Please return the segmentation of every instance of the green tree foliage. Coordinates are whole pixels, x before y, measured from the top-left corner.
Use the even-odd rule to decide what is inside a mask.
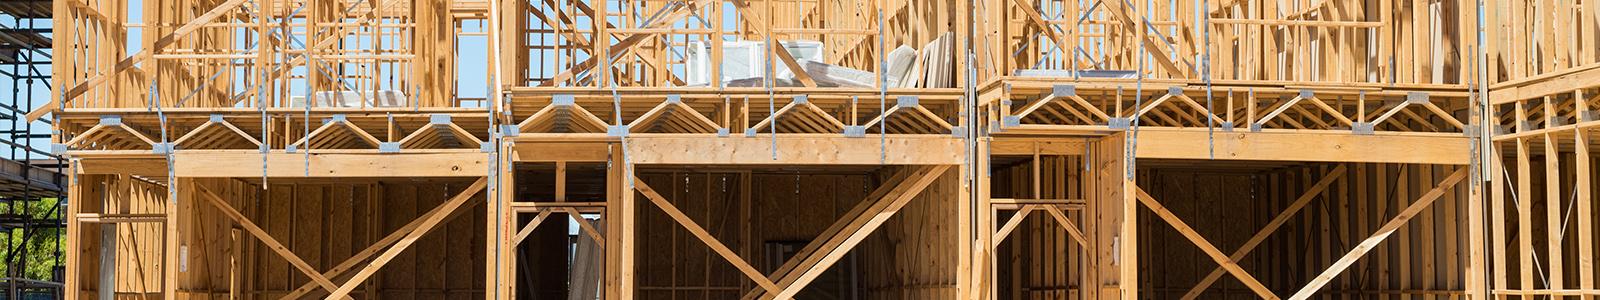
[[[64,251],[65,228],[33,228],[31,234],[20,228],[12,228],[0,231],[5,240],[0,243],[0,258],[10,259],[0,267],[0,275],[12,276],[12,262],[19,264],[23,273],[16,276],[39,280],[53,280],[55,267],[64,263],[64,258],[59,257]],[[22,201],[0,202],[0,215],[13,216],[29,215],[38,220],[59,220],[63,212],[56,198],[46,198],[38,201]]]

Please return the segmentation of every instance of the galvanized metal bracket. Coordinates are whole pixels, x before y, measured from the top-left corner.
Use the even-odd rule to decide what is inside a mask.
[[[396,153],[400,152],[401,148],[401,143],[397,142],[380,142],[378,146],[378,153]]]
[[[123,124],[122,119],[120,115],[102,115],[100,118],[100,125],[111,126],[119,126]]]
[[[1052,95],[1059,97],[1073,96],[1077,94],[1076,93],[1075,85],[1065,84],[1058,85],[1054,85],[1052,88]]]
[[[1354,134],[1363,135],[1369,135],[1374,134],[1375,130],[1375,124],[1368,122],[1358,122],[1354,123],[1353,122],[1352,131]]]
[[[613,125],[607,127],[607,137],[625,137],[629,135],[630,129],[629,125]]]
[[[1002,119],[1001,126],[1005,127],[1009,127],[1020,126],[1020,116],[1006,116]]]
[[[1131,118],[1109,118],[1107,124],[1108,128],[1116,130],[1125,130],[1131,127]]]
[[[1406,96],[1406,102],[1409,104],[1425,104],[1429,102],[1430,97],[1428,93],[1424,92],[1408,92]]]
[[[1546,128],[1548,128],[1560,126],[1567,125],[1565,118],[1557,117],[1553,117],[1546,118]]]
[[[552,97],[552,101],[551,105],[558,106],[571,106],[575,105],[575,99],[574,95],[570,94],[557,94]]]
[[[865,126],[855,125],[848,125],[843,128],[843,135],[847,137],[859,138],[865,136],[866,128]]]
[[[919,105],[919,100],[918,96],[912,95],[897,96],[897,107],[911,107]]]
[[[515,137],[520,135],[520,127],[516,125],[512,124],[500,124],[500,131],[502,136],[509,137]]]
[[[157,154],[171,154],[175,149],[175,145],[171,143],[156,143],[152,145],[152,153]]]

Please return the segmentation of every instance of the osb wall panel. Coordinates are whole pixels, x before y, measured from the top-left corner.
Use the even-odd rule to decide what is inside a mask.
[[[857,204],[888,174],[888,170],[872,174],[674,173],[646,173],[639,176],[686,215],[765,274],[774,271],[784,262],[769,251],[769,245],[788,244],[797,250],[815,238]],[[955,201],[960,189],[953,170],[915,197],[897,214],[799,294],[797,298],[859,297],[864,299],[925,298],[953,295],[955,272]],[[643,203],[639,217],[639,267],[639,297],[643,299],[737,299],[756,285],[655,206]]]
[[[1255,198],[1254,189],[1257,177],[1250,174],[1237,174],[1182,171],[1143,171],[1138,185],[1225,253],[1238,248],[1259,228],[1263,227],[1272,216],[1264,213],[1268,202]],[[1189,288],[1217,266],[1208,256],[1148,209],[1141,205],[1140,214],[1140,245],[1142,293],[1158,299],[1173,299],[1181,297]],[[1213,285],[1212,289],[1230,291],[1226,293],[1206,294],[1207,297],[1229,299],[1236,297],[1256,298],[1252,293],[1236,280],[1230,278]],[[1261,265],[1248,260],[1240,262],[1247,270]],[[1269,256],[1258,252],[1254,258]]]
[[[863,267],[865,288],[861,299],[953,299],[957,298],[956,275],[959,249],[962,245],[957,237],[959,228],[958,201],[963,198],[957,168],[952,168],[926,188],[857,248],[857,261]]]
[[[814,238],[865,196],[869,178],[858,175],[831,175],[708,173],[641,174],[644,180],[692,219],[763,272],[773,272],[782,264],[767,255],[766,244],[793,242],[800,246]],[[640,252],[638,273],[641,299],[671,299],[675,297],[724,299],[736,299],[755,285],[654,205],[641,205],[639,242]],[[837,275],[827,274],[813,284],[823,284]]]
[[[1291,295],[1433,187],[1459,167],[1385,164],[1346,164],[1347,172],[1320,192],[1238,263],[1277,295]],[[1139,185],[1224,253],[1231,254],[1310,189],[1337,165],[1309,165],[1284,167],[1248,173],[1202,172],[1179,170],[1141,169]],[[1462,294],[1466,258],[1465,183],[1458,183],[1359,261],[1333,279],[1319,295],[1384,298],[1427,295],[1448,296]],[[1189,291],[1200,279],[1217,268],[1217,264],[1148,209],[1140,209],[1141,292],[1160,298],[1179,298]],[[1199,297],[1209,299],[1253,299],[1257,296],[1231,275],[1225,274]]]
[[[737,298],[747,280],[731,265],[718,256],[660,209],[642,197],[635,197],[641,202],[638,223],[641,229],[636,235],[639,255],[636,272],[640,291],[636,295],[643,299],[672,299],[678,297],[701,299],[708,298]],[[686,215],[704,228],[714,237],[737,252],[748,261],[759,266],[759,258],[752,254],[757,250],[746,228],[754,226],[748,216],[752,211],[750,202],[741,202],[739,195],[749,192],[741,186],[742,178],[736,174],[712,174],[708,173],[686,174],[646,174],[640,177],[648,184]],[[695,289],[679,290],[673,287],[696,287]]]
[[[457,194],[469,182],[272,183],[264,190],[258,185],[235,180],[194,180],[216,193],[314,268],[325,271],[339,264]],[[279,298],[311,280],[212,206],[193,198],[180,204],[181,247],[187,247],[186,270],[180,273],[180,294],[195,298],[226,297],[237,285],[237,294],[256,299]],[[484,266],[484,218],[480,199],[474,199],[471,205],[459,208],[453,219],[439,225],[399,255],[352,294],[359,299],[481,299],[483,282],[482,276],[457,276],[452,274],[479,274]],[[348,276],[332,278],[335,283],[343,283]],[[318,289],[310,295],[324,295]]]

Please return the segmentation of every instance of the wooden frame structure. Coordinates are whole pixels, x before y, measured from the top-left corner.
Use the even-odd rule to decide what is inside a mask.
[[[1491,293],[1501,297],[1587,298],[1594,295],[1594,218],[1590,123],[1594,123],[1591,110],[1600,83],[1592,76],[1600,65],[1600,51],[1595,48],[1600,20],[1595,3],[1541,3],[1526,5],[1493,3],[1485,16],[1493,24],[1505,24],[1484,32],[1491,42],[1486,49],[1487,115],[1493,118],[1487,122],[1495,137],[1485,143],[1485,176],[1491,179],[1485,202],[1490,220],[1488,247],[1496,254],[1489,265]],[[1570,9],[1574,14],[1556,14],[1524,21],[1511,21],[1539,10]]]
[[[1590,137],[1600,99],[1600,10],[1594,1],[1449,1],[667,0],[173,0],[145,1],[65,0],[54,4],[53,99],[23,117],[52,123],[56,151],[70,158],[69,251],[66,298],[634,298],[777,299],[805,298],[1030,299],[1585,297],[1596,295]]]

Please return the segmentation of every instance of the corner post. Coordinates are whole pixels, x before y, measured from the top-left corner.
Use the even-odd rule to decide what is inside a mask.
[[[627,162],[623,144],[620,142],[610,145],[610,158],[608,164],[607,189],[608,189],[607,204],[606,228],[615,232],[604,236],[607,240],[606,255],[607,259],[605,277],[606,294],[605,299],[634,299],[634,262],[635,258],[634,239],[636,209],[634,198],[636,192],[632,183],[634,176],[631,166]]]

